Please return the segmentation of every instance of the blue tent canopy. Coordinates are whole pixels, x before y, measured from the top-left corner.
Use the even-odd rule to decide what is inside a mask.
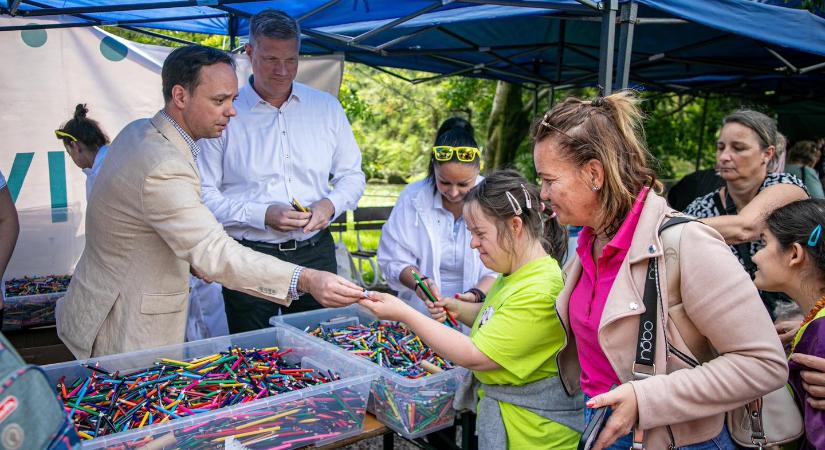
[[[616,86],[633,85],[665,90],[701,89],[708,92],[749,93],[771,91],[798,97],[813,97],[822,93],[825,78],[825,19],[807,11],[787,7],[782,0],[603,0],[467,0],[445,1],[423,0],[310,0],[300,1],[198,0],[0,0],[0,12],[26,17],[61,16],[62,23],[53,27],[99,25],[104,24],[242,36],[248,33],[248,17],[266,7],[282,9],[300,21],[304,35],[301,48],[304,54],[344,53],[348,60],[385,68],[405,68],[437,73],[414,81],[456,74],[498,79],[535,86],[548,85],[557,88],[592,85],[614,87],[612,72],[616,66]]]

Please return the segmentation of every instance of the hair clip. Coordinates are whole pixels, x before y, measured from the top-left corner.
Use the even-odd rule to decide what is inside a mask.
[[[522,183],[521,187],[525,197],[525,201],[526,207],[527,209],[531,209],[532,207],[531,195],[529,193],[526,188]]]
[[[809,237],[807,244],[809,247],[813,247],[817,246],[821,236],[822,230],[822,225],[820,224],[814,228]]]
[[[515,215],[520,215],[524,212],[523,211],[514,195],[509,192],[510,191],[505,191],[505,194],[513,209]]]
[[[600,107],[604,105],[604,98],[601,96],[599,96],[597,97],[591,101],[591,106],[598,107]]]

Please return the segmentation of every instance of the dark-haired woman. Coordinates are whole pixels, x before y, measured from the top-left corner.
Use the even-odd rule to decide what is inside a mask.
[[[62,141],[65,148],[75,164],[82,170],[87,177],[86,184],[86,192],[87,198],[90,196],[94,181],[105,159],[108,149],[109,139],[100,126],[98,122],[87,117],[88,109],[85,104],[77,104],[73,117],[55,131],[56,137]]]
[[[430,155],[427,178],[409,185],[402,191],[390,216],[383,228],[377,254],[378,264],[390,287],[399,292],[399,297],[421,312],[427,314],[428,299],[422,289],[417,288],[413,272],[425,277],[424,282],[437,298],[457,295],[465,301],[481,302],[496,275],[483,265],[476,250],[470,248],[470,235],[467,231],[462,211],[464,196],[484,178],[479,175],[481,154],[473,134],[473,129],[469,122],[460,118],[450,118],[441,125]]]
[[[439,354],[473,371],[473,377],[466,380],[462,395],[456,397],[457,406],[478,410],[479,449],[575,449],[583,426],[582,397],[569,397],[560,383],[556,355],[565,343],[564,331],[555,311],[555,300],[563,285],[561,270],[557,261],[565,252],[566,242],[563,230],[552,218],[539,197],[539,190],[514,171],[499,171],[486,178],[467,194],[463,208],[468,228],[472,235],[471,246],[479,251],[484,265],[500,273],[483,304],[475,304],[446,298],[437,305],[447,306],[460,322],[472,326],[470,337],[465,336],[433,319],[419,315],[395,296],[375,293],[359,303],[383,319],[402,321]]]
[[[814,199],[795,202],[777,209],[767,218],[766,227],[762,234],[765,246],[754,255],[753,260],[757,268],[755,282],[760,289],[787,293],[806,315],[792,343],[792,352],[825,358],[825,237],[822,232],[825,221],[825,200]],[[805,426],[805,438],[799,450],[825,449],[825,411],[814,409],[808,401],[810,396],[803,387],[801,372],[805,367],[791,360],[789,380],[798,406],[803,414]]]

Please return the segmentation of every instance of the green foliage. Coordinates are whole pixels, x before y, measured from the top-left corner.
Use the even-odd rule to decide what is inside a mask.
[[[228,37],[220,35],[214,35],[163,30],[153,29],[146,29],[149,31],[188,41],[207,46],[228,50],[229,41]],[[139,43],[163,46],[178,47],[186,44],[179,43],[158,37],[136,32],[113,26],[102,26],[105,31],[120,37]]]
[[[451,78],[414,84],[364,65],[347,63],[341,91],[339,97],[350,121],[363,155],[363,169],[370,180],[384,180],[400,177],[408,182],[425,176],[430,156],[429,150],[432,145],[437,129],[443,120],[456,115],[467,118],[475,127],[477,140],[482,143],[486,134],[486,122],[492,102],[495,81],[464,78]],[[402,70],[393,71],[408,79],[423,78],[431,75],[426,73]]]
[[[712,167],[715,161],[715,143],[721,121],[724,116],[739,107],[739,102],[733,99],[715,96],[707,98],[707,115],[705,121],[704,134],[702,138],[702,124],[704,97],[654,93],[645,95],[645,100],[642,105],[647,117],[645,128],[649,150],[659,163],[658,171],[661,178],[678,178],[695,170],[695,163],[701,140],[702,168]]]

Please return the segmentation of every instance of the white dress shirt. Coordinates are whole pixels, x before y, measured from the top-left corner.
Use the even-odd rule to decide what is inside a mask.
[[[108,145],[104,145],[99,148],[94,160],[92,168],[82,169],[83,173],[87,176],[86,183],[86,197],[89,199],[95,180],[106,157],[108,150]]]
[[[205,204],[224,226],[228,234],[234,238],[273,243],[307,239],[318,232],[306,234],[301,230],[281,232],[265,226],[266,207],[274,203],[289,206],[293,197],[306,206],[324,198],[331,200],[335,210],[332,220],[344,211],[354,209],[365,188],[365,177],[361,167],[361,154],[344,111],[337,98],[294,81],[291,95],[279,109],[262,99],[252,87],[252,78],[240,90],[235,103],[237,114],[230,122],[220,138],[200,140],[201,153],[197,159],[202,182],[202,196]]]

